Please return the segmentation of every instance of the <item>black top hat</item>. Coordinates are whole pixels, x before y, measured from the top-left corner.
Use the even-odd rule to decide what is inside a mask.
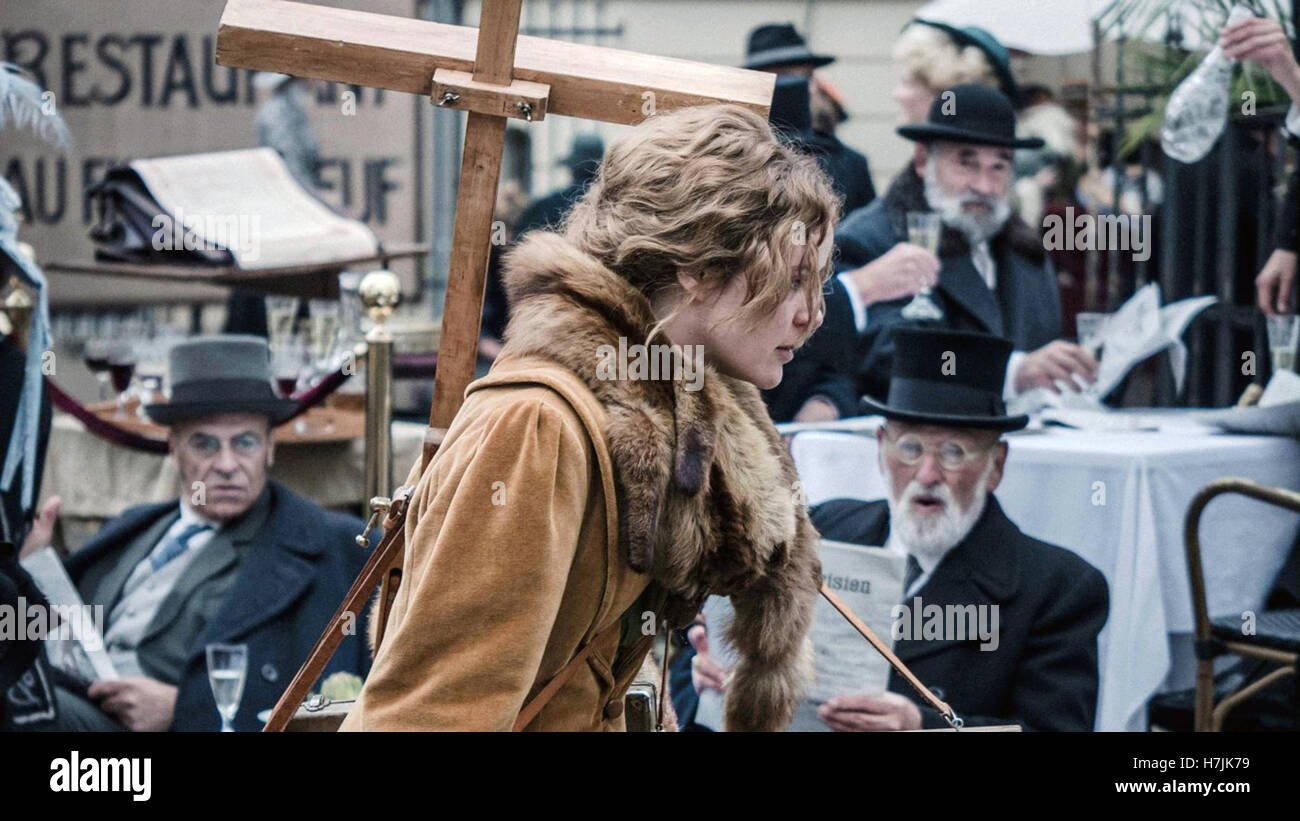
[[[980,84],[961,84],[940,92],[931,105],[926,123],[906,125],[897,128],[897,133],[910,140],[926,142],[935,140],[1015,148],[1038,148],[1044,146],[1044,140],[1037,138],[1017,139],[1015,135],[1015,112],[1008,98],[999,90]]]
[[[171,425],[184,420],[226,413],[259,413],[269,417],[273,425],[286,421],[296,411],[297,403],[290,399],[278,398],[271,385],[268,346],[266,340],[256,336],[224,335],[192,340],[176,344],[169,353],[169,372],[171,383],[171,402],[147,405],[144,409],[151,420],[163,425]]]
[[[940,21],[921,18],[914,18],[908,25],[917,24],[926,25],[944,32],[960,46],[974,46],[985,54],[997,78],[1001,89],[1016,108],[1021,105],[1020,92],[1012,71],[1009,51],[990,33],[982,28],[974,26],[960,27]]]
[[[1002,398],[1007,361],[1014,347],[1009,340],[988,334],[963,331],[902,327],[894,331],[895,350],[887,400],[883,403],[864,396],[861,403],[871,413],[879,413],[890,419],[921,424],[1006,431],[1022,429],[1028,422],[1028,415],[1008,416]]]
[[[754,29],[749,33],[744,69],[762,69],[780,65],[799,64],[808,64],[815,68],[830,64],[836,59],[832,56],[814,54],[792,24],[765,24]]]

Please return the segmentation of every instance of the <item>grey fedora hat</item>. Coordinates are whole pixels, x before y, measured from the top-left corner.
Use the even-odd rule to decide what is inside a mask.
[[[220,335],[191,340],[176,344],[169,353],[169,373],[171,384],[171,397],[168,403],[146,405],[145,410],[150,419],[162,425],[170,425],[180,421],[226,413],[256,413],[265,415],[276,425],[289,419],[298,408],[295,400],[279,398],[272,389],[267,341],[257,336]]]

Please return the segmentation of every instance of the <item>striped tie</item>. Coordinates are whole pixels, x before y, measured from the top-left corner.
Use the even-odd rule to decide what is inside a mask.
[[[198,534],[213,528],[209,525],[196,523],[187,526],[183,531],[172,538],[166,540],[155,549],[148,558],[155,573],[173,559],[185,552],[191,539]]]

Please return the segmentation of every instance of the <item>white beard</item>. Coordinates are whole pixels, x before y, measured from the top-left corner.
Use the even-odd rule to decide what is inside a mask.
[[[953,548],[967,536],[984,511],[988,498],[987,481],[995,465],[995,460],[990,458],[977,484],[974,496],[967,509],[961,510],[948,486],[941,483],[927,487],[913,479],[897,498],[892,489],[894,485],[887,461],[883,467],[890,491],[888,497],[891,531],[909,552],[933,567]],[[942,512],[928,514],[913,513],[911,501],[920,494],[935,496],[943,502]]]
[[[1011,213],[1009,197],[993,198],[972,192],[953,196],[946,194],[939,180],[934,156],[930,156],[926,162],[924,180],[926,201],[934,211],[940,214],[943,223],[963,233],[971,245],[976,245],[989,239],[1001,231]],[[967,212],[963,207],[969,203],[981,203],[989,207],[985,212]]]

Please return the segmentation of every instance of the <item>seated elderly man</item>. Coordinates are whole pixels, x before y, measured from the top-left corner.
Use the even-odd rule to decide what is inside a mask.
[[[1083,347],[1058,339],[1061,333],[1061,311],[1057,281],[1049,269],[1040,233],[1012,214],[1008,197],[1014,179],[1013,150],[1041,147],[1042,139],[1016,139],[1013,106],[1002,92],[984,85],[962,84],[940,92],[931,105],[927,122],[901,126],[897,133],[917,143],[912,164],[899,174],[883,197],[848,216],[836,232],[837,264],[853,305],[854,322],[863,339],[864,356],[847,366],[854,370],[860,392],[880,399],[885,393],[896,344],[893,332],[899,327],[915,325],[985,332],[1011,339],[1015,350],[1007,358],[1003,398],[1008,399],[1032,388],[1079,390],[1079,381],[1095,380],[1097,362]],[[943,222],[937,250],[922,248],[908,232],[908,214],[936,212]],[[908,310],[913,292],[933,285],[930,297],[942,316],[928,319]]]
[[[1107,617],[1107,587],[1101,573],[1075,554],[1027,536],[1008,519],[993,494],[1001,479],[1008,449],[1000,433],[1024,427],[1027,416],[1006,416],[1000,393],[1010,342],[981,333],[899,329],[887,402],[865,401],[888,421],[877,433],[880,467],[888,485],[889,499],[871,502],[844,499],[825,502],[812,511],[813,522],[825,539],[883,547],[908,558],[903,604],[914,607],[996,607],[998,632],[995,643],[973,636],[926,638],[904,635],[895,642],[896,655],[970,724],[1013,723],[1037,730],[1092,730],[1098,690],[1098,635]],[[942,727],[945,723],[894,673],[888,691],[880,695],[842,694],[821,706],[819,716],[831,729],[851,731]]]
[[[86,604],[103,606],[105,650],[120,677],[86,683],[37,671],[20,704],[10,695],[5,723],[13,730],[216,730],[220,722],[207,675],[205,646],[214,643],[247,645],[247,669],[243,693],[233,724],[236,730],[260,730],[259,712],[273,706],[361,569],[366,555],[353,541],[363,524],[353,517],[326,511],[266,477],[273,458],[272,428],[292,415],[294,402],[276,397],[270,385],[267,343],[257,337],[219,336],[177,344],[170,353],[171,402],[145,408],[151,419],[170,428],[169,447],[182,481],[179,500],[129,509],[68,558],[66,568]],[[362,676],[369,665],[361,624],[344,639],[324,675],[343,670]],[[24,553],[49,541],[39,527],[28,539]],[[31,704],[42,689],[53,703]]]

